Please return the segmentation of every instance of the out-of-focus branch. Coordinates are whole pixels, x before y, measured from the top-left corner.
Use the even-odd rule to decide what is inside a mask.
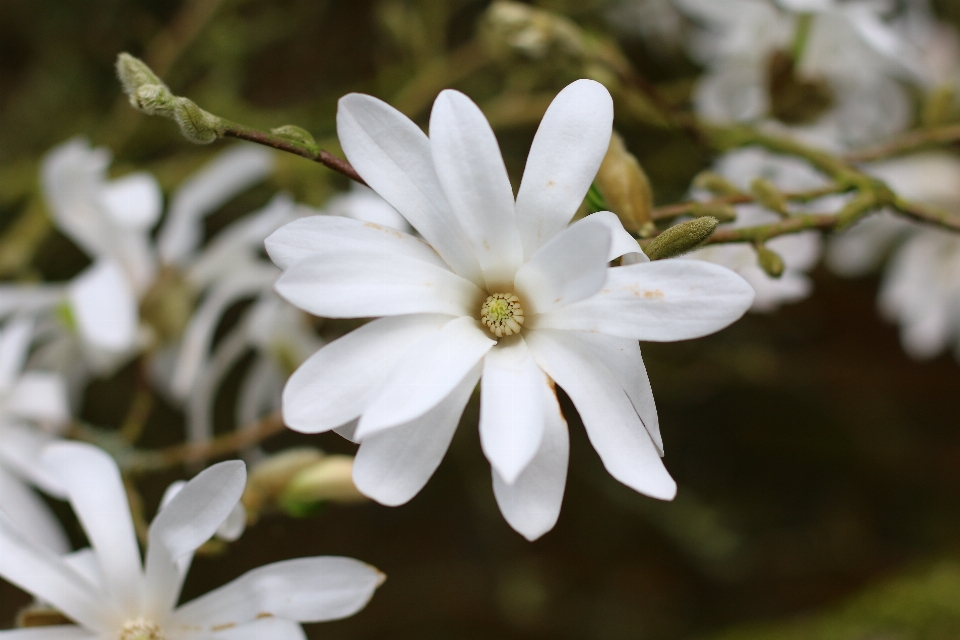
[[[948,125],[917,130],[905,133],[883,144],[855,151],[846,155],[845,160],[849,162],[864,162],[882,159],[906,153],[931,146],[960,142],[960,125]]]

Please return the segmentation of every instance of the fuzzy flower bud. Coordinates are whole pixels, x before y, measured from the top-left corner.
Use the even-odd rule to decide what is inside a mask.
[[[626,229],[633,231],[639,231],[651,223],[650,213],[653,205],[652,191],[648,178],[637,160],[626,148],[621,137],[615,131],[612,136],[608,150],[595,179],[595,183],[609,207],[620,218]]]
[[[719,222],[715,217],[702,217],[684,222],[667,229],[654,239],[644,250],[650,260],[659,260],[679,256],[696,248],[706,241],[716,228]]]
[[[715,172],[709,171],[703,171],[696,176],[693,181],[693,186],[698,189],[706,190],[716,195],[726,196],[733,195],[739,195],[741,192],[737,187]]]
[[[258,514],[276,501],[293,477],[303,470],[323,459],[325,455],[320,449],[305,447],[284,450],[268,457],[252,466],[242,500],[249,514]]]
[[[737,216],[736,210],[732,205],[721,203],[701,203],[697,202],[692,204],[690,211],[691,215],[698,217],[711,216],[717,219],[722,223],[731,222],[735,221]]]
[[[184,97],[177,97],[174,102],[173,117],[180,127],[182,135],[190,141],[199,144],[208,144],[214,141],[219,137],[218,130],[220,126],[220,119],[199,107],[192,101]]]
[[[760,205],[773,212],[785,217],[789,215],[783,196],[773,183],[767,179],[758,177],[751,182],[751,190]]]
[[[316,142],[312,134],[306,130],[296,125],[285,125],[283,126],[271,129],[271,133],[287,139],[291,141],[309,146],[315,146]]]
[[[127,53],[120,53],[116,62],[116,70],[125,92],[128,96],[133,107],[140,109],[140,105],[135,97],[141,87],[149,85],[168,90],[165,84],[143,61]]]
[[[783,274],[785,267],[784,261],[780,255],[766,247],[764,244],[757,244],[755,247],[758,265],[770,276],[774,278],[779,278]]]
[[[279,498],[279,502],[287,512],[296,515],[309,512],[314,505],[330,501],[344,503],[358,502],[368,500],[356,487],[352,479],[353,457],[344,455],[329,455],[298,472],[289,482]]]

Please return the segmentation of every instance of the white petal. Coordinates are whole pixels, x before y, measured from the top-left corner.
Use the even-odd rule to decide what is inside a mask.
[[[525,257],[529,259],[540,247],[567,226],[582,202],[597,172],[609,146],[613,119],[613,102],[607,90],[596,81],[581,79],[570,84],[559,93],[548,108],[540,124],[530,150],[516,202],[517,223],[520,231]]]
[[[17,317],[10,320],[0,331],[0,391],[7,391],[11,389],[19,376],[24,365],[33,335],[33,323],[29,318]]]
[[[58,554],[66,553],[70,548],[69,543],[58,520],[40,496],[16,477],[12,475],[0,465],[0,509],[10,517],[31,540]]]
[[[146,579],[149,592],[149,607],[152,615],[160,619],[174,607],[180,592],[182,575],[176,564],[178,560],[193,553],[198,547],[212,537],[238,503],[245,487],[246,475],[245,464],[240,461],[230,461],[217,464],[203,471],[180,489],[154,520],[150,527],[146,563]]]
[[[662,457],[663,445],[652,388],[642,358],[639,345],[636,340],[620,338],[594,333],[578,332],[575,337],[590,346],[594,354],[610,371],[614,375],[629,398]]]
[[[362,413],[356,435],[362,442],[372,432],[408,422],[423,415],[449,394],[496,343],[475,319],[464,316],[450,321],[438,331],[427,335],[408,349],[384,381],[382,386]]]
[[[493,467],[507,483],[513,483],[539,450],[543,434],[545,417],[542,388],[549,386],[549,381],[534,361],[522,337],[518,335],[503,339],[489,351],[484,359],[481,387],[479,432],[483,451]]]
[[[315,256],[297,263],[284,272],[275,285],[276,291],[295,306],[315,315],[332,318],[372,317],[418,313],[440,313],[452,315],[464,315],[478,310],[485,296],[473,283],[446,269],[418,259],[385,255],[374,256],[354,253],[339,253]]]
[[[616,214],[608,211],[601,211],[588,215],[571,227],[586,220],[605,225],[610,230],[611,240],[610,251],[608,255],[608,262],[623,257],[630,257],[630,263],[649,262],[638,242],[623,226],[622,222]]]
[[[397,506],[408,502],[422,489],[440,464],[450,444],[464,409],[480,377],[482,366],[478,363],[450,394],[424,415],[408,423],[369,435],[363,440],[354,460],[353,473],[354,483],[361,492],[380,503],[389,506]]]
[[[0,511],[0,561],[0,574],[4,579],[52,605],[75,621],[92,630],[105,631],[120,617],[114,604],[108,600],[87,581],[53,552],[35,544],[20,531],[4,512]]]
[[[589,297],[598,292],[605,283],[611,243],[610,228],[601,219],[591,216],[568,227],[541,246],[516,274],[515,283],[516,289],[521,295],[525,313],[532,314],[545,312]]]
[[[138,306],[134,292],[117,263],[108,259],[98,261],[74,279],[69,285],[68,294],[72,309],[80,334],[89,345],[113,352],[123,352],[134,346],[138,321]]]
[[[42,284],[0,284],[0,320],[14,313],[25,314],[32,314],[48,311],[61,303],[65,295],[65,289],[62,285]]]
[[[429,315],[411,315],[381,318],[368,323],[323,347],[306,361],[292,374],[283,390],[282,401],[284,423],[292,429],[306,433],[316,433],[330,430],[345,424],[359,416],[397,363],[410,347],[425,336],[439,329],[450,320],[451,316]]]
[[[0,640],[98,640],[99,636],[74,625],[60,625],[52,627],[48,627],[19,629],[0,631]]]
[[[437,174],[452,211],[473,247],[484,276],[488,291],[508,290],[518,267],[522,264],[522,248],[516,224],[513,193],[496,138],[480,108],[463,94],[453,90],[444,90],[435,100],[430,120],[430,146]]]
[[[60,498],[66,497],[64,485],[58,474],[41,463],[41,453],[46,446],[55,440],[49,433],[27,425],[8,422],[0,426],[0,461],[12,472],[51,495]]]
[[[77,551],[66,553],[61,557],[70,567],[90,583],[99,589],[103,588],[104,580],[94,550],[89,547],[85,547]]]
[[[240,145],[222,152],[179,188],[172,197],[167,218],[160,230],[157,243],[163,263],[184,264],[199,245],[202,238],[202,218],[244,190],[267,177],[273,168],[274,156],[271,151],[252,145]]]
[[[590,348],[568,332],[543,330],[527,332],[526,338],[535,360],[567,393],[577,408],[591,442],[613,477],[637,491],[656,498],[670,500],[676,495],[676,484],[665,468],[654,444],[629,399],[612,373],[591,353]]]
[[[250,571],[233,581],[180,607],[173,615],[172,625],[197,626],[207,629],[234,624],[239,625],[267,616],[303,622],[316,622],[343,618],[354,614],[365,606],[383,579],[383,575],[374,568],[359,561],[343,557],[315,557],[290,560],[270,564]]]
[[[60,374],[51,372],[30,371],[23,374],[14,387],[6,408],[10,413],[24,418],[54,425],[61,424],[69,419],[70,415],[68,404],[66,382]]]
[[[245,624],[217,631],[201,640],[308,640],[300,623],[280,618],[268,617]],[[194,636],[186,636],[193,640]]]
[[[106,184],[101,190],[101,200],[108,213],[116,224],[126,228],[146,230],[151,228],[158,220],[162,210],[163,198],[161,189],[156,179],[148,172],[138,172],[121,177]]]
[[[408,118],[384,102],[370,96],[359,94],[349,94],[339,99],[337,116],[337,129],[340,142],[346,156],[368,184],[403,216],[437,252],[456,273],[476,284],[482,284],[480,268],[473,250],[460,226],[450,214],[450,206],[435,172],[429,141],[424,133]]]
[[[339,255],[344,254],[361,253],[371,258],[378,255],[390,258],[403,258],[418,259],[446,269],[446,264],[432,248],[420,239],[396,229],[369,222],[334,216],[309,216],[287,224],[276,231],[266,239],[265,244],[268,254],[277,266],[285,270],[297,263],[316,255],[332,253]]]
[[[238,502],[228,515],[226,519],[217,529],[215,533],[216,537],[227,542],[233,542],[239,539],[246,529],[247,517],[247,512],[242,502]]]
[[[399,212],[375,192],[355,182],[350,185],[350,192],[332,197],[323,206],[324,215],[339,216],[389,227],[408,233],[412,232],[413,228]]]
[[[141,560],[126,493],[116,463],[107,453],[92,445],[75,442],[58,442],[47,447],[42,458],[45,465],[60,475],[74,510],[96,554],[104,576],[105,586],[112,599],[128,612],[140,606],[143,583]]]
[[[506,483],[497,472],[493,472],[493,489],[499,507],[509,525],[530,541],[535,540],[554,527],[558,518],[564,493],[569,454],[569,438],[566,422],[558,404],[554,388],[545,385],[541,390],[545,412],[545,423],[543,437],[538,451],[529,464],[512,484]]]
[[[533,327],[595,332],[647,341],[672,341],[696,338],[718,331],[740,318],[755,298],[753,289],[742,277],[722,266],[694,260],[665,260],[608,269],[605,286],[593,297],[535,317]]]

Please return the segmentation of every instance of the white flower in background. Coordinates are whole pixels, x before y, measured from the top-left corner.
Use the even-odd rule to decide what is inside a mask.
[[[751,309],[760,312],[776,311],[781,304],[798,301],[808,296],[812,290],[812,283],[806,274],[819,260],[822,244],[820,234],[814,230],[774,238],[767,242],[767,247],[778,254],[783,260],[785,268],[780,278],[774,278],[765,273],[757,263],[756,250],[748,243],[739,243],[711,245],[688,254],[683,258],[709,261],[723,265],[734,270],[746,279],[757,292]],[[818,188],[826,184],[825,178],[800,159],[775,155],[758,148],[747,148],[729,152],[719,159],[714,168],[719,174],[744,191],[748,191],[752,180],[759,177],[768,179],[783,192],[794,192]],[[740,228],[772,223],[780,219],[778,215],[753,204],[736,206],[737,218],[735,222],[723,225],[722,228]],[[818,206],[839,207],[834,197]]]
[[[686,29],[684,17],[671,0],[625,0],[614,4],[606,11],[606,18],[611,27],[626,35],[639,36],[648,46],[649,52],[656,57],[680,52]]]
[[[596,82],[581,79],[564,89],[548,108],[534,140],[516,202],[493,131],[477,106],[459,91],[442,91],[433,106],[429,139],[413,122],[382,101],[359,93],[343,97],[338,106],[338,134],[345,154],[364,180],[410,222],[424,240],[378,225],[330,216],[308,217],[281,228],[266,241],[269,255],[285,271],[275,287],[282,296],[312,314],[332,318],[380,317],[320,349],[293,374],[283,391],[284,422],[301,432],[338,431],[361,443],[353,469],[357,488],[382,504],[399,505],[411,499],[425,484],[444,456],[467,401],[480,381],[480,444],[492,466],[495,497],[508,523],[530,540],[554,526],[562,501],[568,457],[568,436],[553,385],[558,383],[575,403],[593,444],[611,475],[639,492],[671,500],[677,487],[660,460],[662,444],[651,390],[637,340],[671,341],[711,334],[740,317],[753,299],[752,289],[728,269],[696,261],[648,262],[611,212],[599,212],[568,226],[608,150],[613,112],[610,94]],[[638,254],[639,264],[608,269],[608,262],[628,253]]]
[[[0,632],[0,638],[59,640],[95,639],[106,640],[234,640],[260,638],[299,640],[306,638],[299,623],[339,619],[353,614],[365,606],[384,576],[373,568],[358,561],[340,557],[317,557],[288,560],[256,568],[230,583],[185,604],[176,605],[195,550],[215,533],[237,504],[244,488],[246,475],[243,463],[235,460],[214,465],[183,486],[156,517],[150,527],[145,560],[141,559],[127,498],[117,466],[107,454],[93,446],[79,443],[60,443],[49,446],[43,456],[49,469],[59,474],[92,547],[62,558],[35,544],[16,524],[0,512],[0,576],[54,607],[77,624]]]
[[[770,68],[774,54],[790,55],[796,38],[801,14],[812,14],[804,48],[795,68],[799,83],[806,82],[805,89],[796,83],[789,89],[809,91],[808,99],[794,101],[809,107],[816,83],[823,83],[829,95],[822,114],[809,123],[797,123],[789,129],[809,142],[833,148],[865,144],[901,130],[909,123],[912,106],[898,79],[916,79],[921,72],[911,49],[883,19],[881,3],[832,0],[782,0],[776,3],[765,0],[673,0],[680,9],[704,27],[690,42],[691,55],[707,67],[707,74],[700,79],[695,94],[695,105],[700,116],[717,121],[761,121],[771,117]]]
[[[0,509],[17,522],[30,537],[54,552],[68,551],[67,540],[59,524],[47,506],[29,485],[37,487],[54,496],[63,497],[64,491],[59,479],[39,465],[39,454],[43,447],[54,439],[56,433],[69,419],[65,383],[57,374],[43,371],[24,370],[32,337],[32,322],[16,316],[0,328]]]
[[[901,344],[909,355],[918,359],[934,358],[954,343],[956,357],[960,360],[960,235],[905,220],[887,211],[864,219],[847,231],[831,239],[827,254],[827,265],[836,272],[848,276],[861,276],[879,267],[885,258],[891,256],[884,270],[878,300],[880,311],[888,319],[901,325]],[[960,210],[960,158],[947,152],[927,152],[871,164],[865,169],[883,180],[897,193],[908,200],[938,206],[950,210]]]

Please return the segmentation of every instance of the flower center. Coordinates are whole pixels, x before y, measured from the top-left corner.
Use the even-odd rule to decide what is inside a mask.
[[[510,293],[495,293],[487,298],[481,308],[481,322],[497,337],[509,336],[520,332],[524,317],[518,296]]]
[[[166,640],[159,625],[149,620],[140,618],[126,622],[121,630],[119,640]]]

